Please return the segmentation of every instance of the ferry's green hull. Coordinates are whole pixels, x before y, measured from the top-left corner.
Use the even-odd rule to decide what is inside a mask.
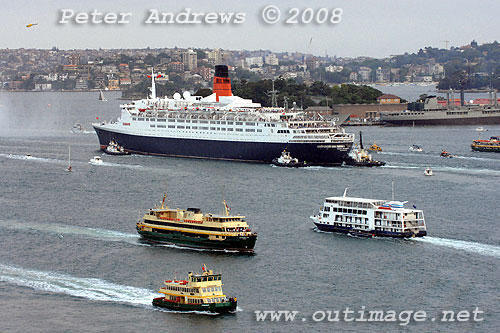
[[[159,297],[154,299],[152,304],[155,306],[175,311],[199,311],[217,313],[221,313],[235,312],[237,305],[237,301],[231,301],[219,303],[199,304],[184,304],[173,302],[165,301],[163,297]]]
[[[149,241],[163,243],[173,244],[190,247],[211,249],[230,250],[244,252],[253,252],[257,235],[228,237],[223,240],[210,240],[205,235],[190,233],[185,233],[176,231],[168,232],[168,233],[152,231],[144,231],[137,227],[137,232],[145,239]]]

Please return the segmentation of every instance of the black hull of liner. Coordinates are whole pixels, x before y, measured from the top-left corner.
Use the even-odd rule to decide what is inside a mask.
[[[336,166],[341,165],[348,155],[352,143],[347,143],[345,148],[338,148],[336,143],[276,143],[254,142],[222,141],[193,139],[170,138],[141,136],[112,132],[94,127],[99,139],[101,150],[105,149],[112,139],[127,151],[133,153],[151,155],[194,158],[241,161],[251,162],[270,163],[285,149],[290,152],[292,156],[302,161],[306,161],[307,165],[327,165]]]

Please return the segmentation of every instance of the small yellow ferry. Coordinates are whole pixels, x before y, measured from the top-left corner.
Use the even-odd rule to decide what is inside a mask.
[[[159,293],[166,295],[153,299],[153,305],[175,311],[203,311],[217,313],[222,313],[235,312],[237,305],[237,298],[228,298],[223,294],[222,287],[222,279],[221,274],[216,274],[211,270],[207,270],[205,265],[203,265],[201,274],[194,274],[189,271],[187,280],[168,280],[164,282],[164,286],[160,288]]]
[[[224,213],[219,215],[209,213],[203,214],[199,208],[178,209],[171,209],[165,204],[166,194],[162,202],[161,207],[156,207],[148,211],[143,218],[136,226],[137,231],[143,239],[154,242],[173,244],[189,247],[213,249],[233,250],[243,252],[253,252],[257,236],[249,227],[243,215],[229,215],[230,210],[225,200],[223,200],[224,208]]]

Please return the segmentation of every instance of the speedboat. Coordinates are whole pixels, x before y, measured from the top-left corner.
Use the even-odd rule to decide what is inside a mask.
[[[101,157],[99,156],[94,156],[90,161],[89,163],[97,165],[103,164],[103,161]]]
[[[441,158],[442,157],[450,158],[455,157],[457,157],[457,155],[453,155],[450,153],[444,150],[440,153]]]
[[[79,123],[75,123],[71,129],[71,132],[74,133],[80,133],[84,132],[83,126]]]
[[[382,148],[379,146],[374,142],[368,149],[368,150],[376,152],[382,152]]]
[[[427,167],[424,172],[424,175],[427,176],[433,176],[433,172],[431,168],[429,167]]]
[[[416,152],[422,152],[423,150],[423,148],[415,144],[413,144],[410,148],[409,146],[409,151]]]
[[[306,162],[300,162],[297,158],[293,158],[288,151],[284,150],[283,151],[280,157],[272,159],[272,163],[275,165],[281,167],[302,167],[306,166]]]
[[[484,127],[479,127],[475,129],[477,130],[475,131],[480,132],[485,132],[489,130],[482,128]]]

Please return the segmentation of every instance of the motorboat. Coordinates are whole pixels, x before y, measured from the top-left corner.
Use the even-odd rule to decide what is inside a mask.
[[[306,162],[305,161],[301,162],[297,158],[293,158],[290,153],[286,149],[282,151],[281,156],[272,160],[272,163],[277,166],[282,167],[302,167],[306,166]]]
[[[427,176],[433,176],[433,172],[431,168],[429,167],[427,167],[424,171],[424,175]]]
[[[94,156],[90,161],[89,163],[96,165],[99,165],[104,163],[101,157],[99,156]]]

